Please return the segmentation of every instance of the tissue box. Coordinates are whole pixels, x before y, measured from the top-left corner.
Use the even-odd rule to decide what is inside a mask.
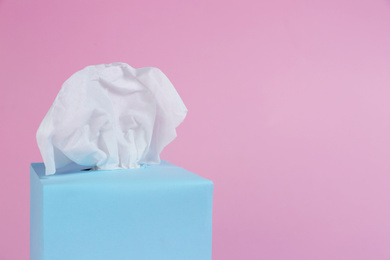
[[[211,259],[212,206],[213,182],[166,162],[161,164],[135,169],[104,171],[76,171],[45,176],[44,163],[31,163],[31,199],[30,234],[31,260],[129,260],[133,259],[168,260],[202,260]]]

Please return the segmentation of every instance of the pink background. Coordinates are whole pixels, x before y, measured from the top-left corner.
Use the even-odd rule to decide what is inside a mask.
[[[104,1],[0,0],[0,108],[1,116],[0,139],[1,148],[0,211],[0,260],[29,260],[29,162],[42,161],[35,140],[35,132],[63,83],[70,75],[88,65],[123,61],[135,67],[154,66],[163,70],[175,85],[190,111],[187,118],[178,130],[179,136],[163,153],[162,157],[214,181],[215,187],[213,230],[213,260],[246,259],[355,259],[390,259],[390,4],[390,0],[370,0],[182,1],[136,1],[120,0]]]

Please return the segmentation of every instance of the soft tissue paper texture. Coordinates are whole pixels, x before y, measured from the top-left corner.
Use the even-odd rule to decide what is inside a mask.
[[[152,67],[136,69],[124,63],[113,63],[87,67],[71,76],[63,85],[52,106],[42,122],[37,132],[37,140],[46,168],[46,175],[54,174],[58,169],[72,164],[100,169],[137,168],[142,164],[156,164],[160,163],[159,155],[163,148],[176,137],[176,127],[182,122],[186,115],[187,109],[170,81],[159,69]]]

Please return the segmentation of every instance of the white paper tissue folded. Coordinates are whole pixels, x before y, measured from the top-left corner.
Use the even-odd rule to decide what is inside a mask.
[[[60,168],[72,164],[100,169],[137,168],[141,164],[158,164],[160,160],[159,155],[163,148],[176,137],[176,127],[182,122],[186,115],[187,109],[170,81],[159,69],[150,67],[146,68],[135,69],[124,63],[113,63],[106,65],[89,66],[71,76],[63,85],[52,106],[43,120],[37,132],[37,140],[46,168],[46,175],[53,174]]]

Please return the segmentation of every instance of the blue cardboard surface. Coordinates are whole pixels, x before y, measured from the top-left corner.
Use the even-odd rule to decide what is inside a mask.
[[[160,164],[137,169],[102,171],[76,171],[48,176],[44,175],[45,169],[42,163],[31,164],[31,243],[31,260],[101,260],[147,259],[154,260],[181,260],[185,259],[207,260],[211,259],[211,231],[213,182],[166,162]]]

